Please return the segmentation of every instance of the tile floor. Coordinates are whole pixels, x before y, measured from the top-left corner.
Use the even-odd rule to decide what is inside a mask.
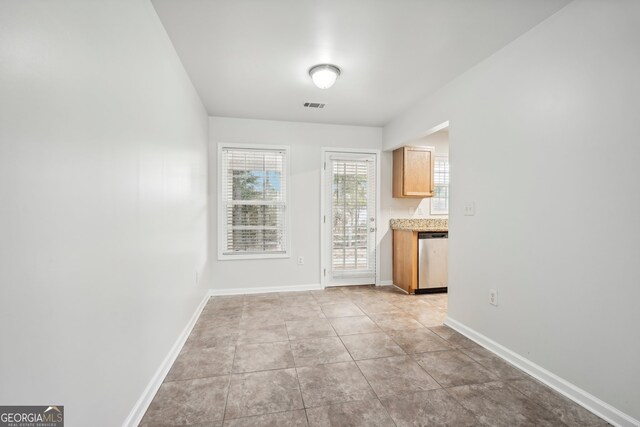
[[[272,426],[276,427],[313,426],[528,426],[603,426],[608,424],[530,377],[463,336],[442,324],[447,310],[447,294],[408,296],[391,287],[363,287],[328,288],[319,291],[220,297],[210,299],[182,351],[142,420],[141,426]]]

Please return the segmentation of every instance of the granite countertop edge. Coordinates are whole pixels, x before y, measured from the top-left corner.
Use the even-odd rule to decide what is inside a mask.
[[[428,218],[426,219],[390,219],[390,225],[391,229],[396,230],[423,231],[448,231],[448,219],[432,218]]]

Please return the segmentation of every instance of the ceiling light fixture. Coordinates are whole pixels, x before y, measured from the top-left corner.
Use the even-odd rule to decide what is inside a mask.
[[[322,89],[326,89],[331,87],[335,82],[337,78],[341,72],[339,68],[333,65],[329,64],[320,64],[313,67],[309,70],[309,74],[314,83],[318,88]]]

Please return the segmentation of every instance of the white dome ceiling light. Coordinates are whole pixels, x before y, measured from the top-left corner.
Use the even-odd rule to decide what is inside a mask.
[[[333,65],[329,64],[320,64],[313,67],[309,70],[309,74],[314,83],[318,88],[323,89],[327,89],[331,87],[335,82],[337,78],[341,72],[339,68]]]

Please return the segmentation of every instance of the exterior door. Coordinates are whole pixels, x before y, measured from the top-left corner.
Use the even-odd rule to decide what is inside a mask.
[[[325,153],[324,173],[325,209],[323,218],[325,246],[324,266],[325,286],[376,284],[376,233],[377,155],[372,153],[327,152]]]

